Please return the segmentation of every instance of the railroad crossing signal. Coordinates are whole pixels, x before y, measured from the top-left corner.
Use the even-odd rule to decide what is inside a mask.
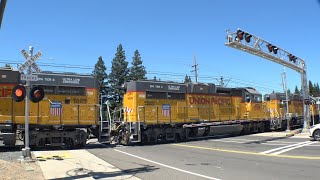
[[[18,85],[14,87],[12,91],[12,97],[16,102],[20,102],[23,101],[26,96],[26,91],[25,87],[21,85]]]
[[[37,73],[40,73],[41,71],[39,67],[35,64],[35,61],[39,59],[42,55],[42,52],[39,51],[38,53],[31,57],[30,56],[26,51],[25,49],[22,49],[21,52],[23,56],[24,56],[26,60],[24,64],[23,64],[18,68],[20,73],[21,73],[25,70],[31,66]]]

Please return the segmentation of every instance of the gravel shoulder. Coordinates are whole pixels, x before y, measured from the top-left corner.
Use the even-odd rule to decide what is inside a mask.
[[[27,180],[25,179],[32,180],[43,180],[44,178],[43,174],[39,165],[38,162],[26,163],[22,163],[18,160],[22,154],[21,150],[22,146],[18,146],[13,148],[11,148],[4,146],[1,141],[0,144],[0,180]]]

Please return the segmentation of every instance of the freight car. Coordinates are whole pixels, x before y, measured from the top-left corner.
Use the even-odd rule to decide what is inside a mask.
[[[124,121],[118,127],[115,134],[120,137],[122,144],[128,144],[131,142],[153,142],[176,141],[181,141],[189,139],[226,134],[247,134],[285,128],[287,123],[285,114],[283,93],[272,93],[265,96],[265,101],[262,101],[262,94],[253,88],[248,87],[242,88],[229,88],[217,86],[213,84],[193,83],[187,84],[144,80],[146,81],[131,81],[126,83],[126,92],[123,99]],[[303,106],[301,98],[295,95],[290,95],[289,108],[291,121],[291,126],[297,126],[302,124],[302,110]]]
[[[97,126],[99,117],[99,92],[95,78],[93,76],[74,74],[45,72],[47,73],[38,73],[38,81],[31,82],[31,87],[36,86],[43,87],[45,94],[44,99],[38,103],[30,103],[29,115],[30,131],[30,146],[41,146],[46,145],[59,146],[63,145],[74,146],[82,146],[86,144],[88,133],[87,129]],[[11,96],[13,88],[18,84],[24,84],[25,82],[20,80],[20,73],[9,68],[5,69],[0,69],[0,130],[3,135],[3,144],[10,146],[14,146],[16,141],[16,131],[20,127],[23,135],[25,120],[25,100],[18,102],[14,101]]]

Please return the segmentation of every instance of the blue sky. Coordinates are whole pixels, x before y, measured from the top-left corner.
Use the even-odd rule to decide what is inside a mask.
[[[115,54],[117,46],[121,43],[126,51],[127,62],[131,62],[134,50],[138,49],[149,74],[149,78],[156,76],[164,80],[182,81],[187,73],[194,79],[191,73],[195,52],[199,69],[199,81],[217,83],[216,77],[223,76],[230,79],[229,86],[254,86],[263,93],[282,90],[281,81],[282,66],[252,55],[225,46],[227,29],[234,31],[241,28],[285,49],[306,61],[308,77],[312,82],[319,82],[320,56],[319,47],[320,35],[316,34],[320,31],[320,2],[316,0],[280,0],[257,1],[253,0],[234,1],[228,0],[163,0],[159,1],[141,0],[93,1],[75,0],[61,1],[63,0],[49,1],[38,0],[18,1],[8,0],[0,32],[0,63],[6,62],[23,62],[25,58],[19,53],[22,48],[28,49],[30,45],[35,46],[35,51],[43,51],[43,57],[38,63],[43,70],[62,71],[75,71],[83,73],[92,72],[89,68],[94,66],[98,57],[102,56],[109,71],[111,67],[111,61]],[[292,91],[297,84],[300,88],[300,78],[299,74],[287,68],[287,78],[288,86]],[[81,69],[60,68],[51,66],[65,64],[81,66]]]

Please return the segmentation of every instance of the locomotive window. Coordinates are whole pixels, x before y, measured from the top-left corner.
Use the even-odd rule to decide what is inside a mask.
[[[56,91],[56,87],[54,86],[41,86],[44,90],[45,94],[55,94]]]
[[[262,98],[261,95],[254,95],[254,102],[262,102]]]
[[[185,94],[183,93],[168,93],[168,99],[183,100],[185,100]]]
[[[44,89],[45,93],[46,94],[63,95],[75,95],[82,96],[86,95],[86,92],[84,87],[65,87],[59,86],[61,87],[51,86],[40,86]]]
[[[185,94],[183,93],[176,93],[160,92],[151,92],[147,91],[146,94],[146,98],[153,99],[165,99],[180,100],[184,100],[185,98]]]
[[[60,86],[59,88],[58,86],[57,93],[57,94],[70,95],[77,95],[84,96],[85,94],[85,88],[81,87],[68,87]]]
[[[146,94],[146,98],[153,99],[167,99],[167,93],[165,92],[151,92],[147,91]]]

